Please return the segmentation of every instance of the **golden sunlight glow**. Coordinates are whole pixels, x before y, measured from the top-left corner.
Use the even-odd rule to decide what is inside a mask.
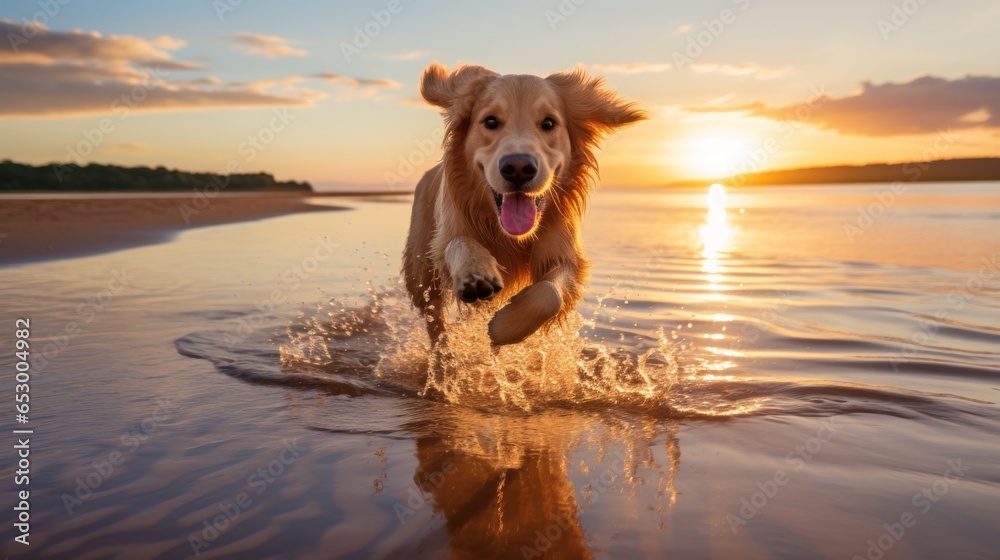
[[[708,299],[725,304],[729,297],[726,289],[725,266],[733,231],[727,217],[728,198],[726,188],[720,184],[713,184],[709,188],[705,198],[705,203],[707,212],[704,225],[699,228],[699,239],[701,243],[701,269],[704,274]],[[734,320],[734,315],[720,312],[711,316],[712,321],[721,328],[718,332],[702,334],[706,341],[720,342],[727,339],[727,323]],[[736,366],[734,361],[722,359],[705,361],[701,364],[701,370],[719,372]],[[741,353],[712,346],[706,348],[711,353],[721,357],[738,357]]]
[[[703,267],[705,271],[714,274],[718,274],[718,261],[721,252],[725,250],[728,244],[731,234],[726,215],[727,203],[727,195],[725,187],[719,184],[712,184],[709,189],[706,200],[707,210],[706,224],[700,229],[699,234],[703,249],[701,255],[706,261]],[[714,261],[713,265],[709,267],[709,261]]]
[[[727,220],[727,195],[725,187],[719,184],[712,184],[709,189],[706,200],[707,210],[706,223],[699,229],[699,236],[702,246],[702,270],[708,283],[707,289],[717,292],[714,299],[725,299],[721,292],[724,279],[722,261],[723,254],[727,248],[731,237],[731,230]]]
[[[720,136],[695,139],[690,142],[687,161],[690,167],[690,172],[698,177],[721,178],[737,174],[739,165],[747,155],[747,146],[745,142],[737,137]]]

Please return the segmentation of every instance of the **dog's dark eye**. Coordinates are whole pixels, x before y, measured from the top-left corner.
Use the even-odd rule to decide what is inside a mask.
[[[541,128],[546,131],[552,130],[557,125],[554,119],[550,117],[546,117],[541,124]]]
[[[496,117],[492,116],[488,116],[484,119],[483,123],[486,128],[492,130],[498,128],[500,123]]]

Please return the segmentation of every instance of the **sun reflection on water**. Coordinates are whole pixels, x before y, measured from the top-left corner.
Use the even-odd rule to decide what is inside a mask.
[[[708,283],[707,288],[712,291],[717,292],[723,289],[724,276],[723,257],[728,248],[732,233],[727,217],[727,195],[725,187],[720,184],[713,184],[709,189],[706,197],[707,213],[706,222],[699,230],[699,239],[702,246],[701,256],[702,260],[701,269]],[[723,294],[714,294],[713,299],[724,299]]]
[[[704,223],[699,229],[701,267],[706,283],[706,299],[724,304],[728,297],[726,290],[726,268],[724,264],[733,234],[727,215],[727,191],[722,184],[714,184],[709,187],[706,197],[707,214]],[[706,350],[714,357],[700,360],[700,367],[703,380],[719,381],[731,378],[717,373],[736,367],[736,362],[724,358],[734,358],[741,355],[737,352],[729,352],[719,347],[711,347]],[[732,315],[720,312],[712,315],[712,323],[723,323],[720,332],[705,333],[701,336],[705,341],[720,342],[726,340],[726,324],[734,320]],[[720,412],[728,415],[732,411],[727,409]]]

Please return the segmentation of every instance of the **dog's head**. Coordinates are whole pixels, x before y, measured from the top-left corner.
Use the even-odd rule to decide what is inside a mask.
[[[604,88],[600,78],[592,78],[581,70],[554,74],[544,78],[528,75],[501,75],[480,66],[463,66],[450,73],[435,62],[423,72],[420,89],[425,100],[443,109],[446,122],[446,155],[460,158],[471,177],[457,189],[489,189],[488,196],[495,202],[500,225],[507,234],[516,238],[526,238],[535,232],[543,214],[551,204],[560,209],[568,204],[579,205],[585,199],[590,177],[597,170],[593,152],[602,135],[645,117],[638,108]]]

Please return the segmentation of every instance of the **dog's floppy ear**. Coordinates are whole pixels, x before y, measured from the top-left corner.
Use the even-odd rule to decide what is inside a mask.
[[[571,71],[556,73],[545,78],[561,91],[570,123],[566,124],[588,127],[593,133],[602,134],[649,117],[636,103],[621,98],[613,91],[606,88],[602,77],[593,77],[580,67]]]
[[[440,63],[434,62],[424,70],[420,83],[420,93],[426,101],[445,110],[448,115],[453,117],[471,110],[472,102],[476,93],[487,83],[500,75],[481,66],[470,65],[457,67],[451,74]]]

